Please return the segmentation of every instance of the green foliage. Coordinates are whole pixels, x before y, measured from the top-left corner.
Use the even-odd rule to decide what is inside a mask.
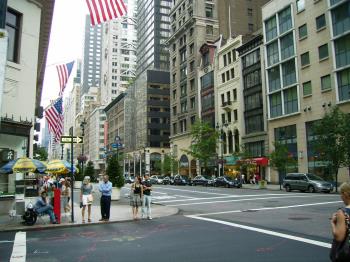
[[[120,188],[124,186],[125,182],[123,172],[116,155],[114,155],[108,159],[106,173],[109,177],[110,180],[115,187]]]
[[[350,117],[348,114],[344,114],[338,107],[334,107],[329,113],[326,113],[324,117],[313,125],[313,130],[315,137],[314,144],[315,152],[319,155],[319,159],[328,162],[330,168],[335,175],[336,181],[338,181],[338,172],[339,168],[344,167],[350,167]]]
[[[156,173],[161,174],[162,172],[163,167],[162,162],[162,161],[157,159],[154,164],[154,169],[153,169]]]
[[[178,172],[178,161],[173,157],[165,154],[163,163],[162,168],[162,170],[164,175],[170,175],[172,171],[174,175],[175,174]]]
[[[77,171],[78,169],[79,171],[79,172],[75,174],[75,180],[78,181],[82,181],[84,177],[84,174],[82,173],[81,166],[80,164],[76,164]]]
[[[290,156],[287,146],[278,142],[274,142],[274,144],[275,150],[271,153],[269,157],[270,161],[270,165],[275,169],[281,174],[286,172],[288,166],[291,166],[296,164],[296,160],[294,158]]]
[[[87,165],[84,170],[84,176],[89,176],[91,180],[89,181],[93,182],[97,182],[97,177],[96,179],[95,173],[94,166],[92,161],[88,161]]]
[[[207,169],[207,165],[209,160],[216,154],[217,142],[219,137],[219,133],[215,129],[211,127],[209,123],[197,121],[192,127],[191,133],[192,141],[191,146],[190,144],[189,150],[182,150],[189,154],[194,158],[200,160],[200,162],[204,164],[205,169]]]
[[[247,149],[242,145],[240,151],[233,154],[234,157],[241,160],[241,161],[238,162],[238,165],[241,171],[245,174],[250,175],[251,169],[252,171],[254,167],[255,169],[255,165],[250,161],[244,161],[245,159],[249,159],[253,157]]]
[[[47,161],[48,157],[47,149],[44,147],[34,147],[33,158],[41,161]]]

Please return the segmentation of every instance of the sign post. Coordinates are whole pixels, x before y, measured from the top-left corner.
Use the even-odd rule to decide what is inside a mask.
[[[74,180],[75,182],[74,175],[74,166],[73,159],[74,161],[73,152],[73,142],[74,144],[73,138],[74,140],[73,133],[73,128],[72,126],[69,130],[69,132],[71,140],[70,142],[71,146],[71,173],[72,177],[71,182],[71,200],[72,204],[71,213],[71,223],[74,223]],[[62,136],[61,138],[61,143],[62,141]]]

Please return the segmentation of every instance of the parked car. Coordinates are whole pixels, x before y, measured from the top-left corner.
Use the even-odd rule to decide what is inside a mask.
[[[176,175],[174,178],[174,185],[187,185],[191,184],[191,181],[186,177],[180,175]]]
[[[333,191],[333,184],[324,180],[320,177],[313,174],[307,173],[288,173],[285,177],[283,181],[283,186],[288,193],[292,190],[298,190],[303,191],[301,192],[307,191],[311,193],[316,192],[325,192],[329,193]]]
[[[154,175],[150,177],[150,180],[152,184],[163,184],[163,177],[161,176]]]
[[[208,186],[208,179],[203,176],[199,175],[197,176],[192,180],[192,184],[195,186],[200,185],[204,186]]]
[[[135,180],[133,176],[127,176],[125,179],[125,183],[130,184],[134,183],[134,179]]]
[[[225,176],[220,176],[215,179],[214,186],[219,187],[225,187],[229,188],[232,187],[241,188],[242,186],[242,184],[240,180],[238,179],[232,179],[231,177]]]
[[[169,176],[165,176],[163,179],[163,185],[167,185],[171,184],[171,177]]]

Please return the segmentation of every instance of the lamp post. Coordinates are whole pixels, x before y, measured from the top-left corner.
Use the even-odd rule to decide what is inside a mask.
[[[224,127],[227,127],[228,125],[229,124],[225,123],[221,125],[220,126],[218,122],[216,125],[216,128],[219,132],[220,130],[221,149],[221,166],[220,164],[218,171],[219,169],[219,176],[223,176],[224,174],[224,161],[223,157],[224,151],[224,142],[223,138],[224,132]]]
[[[83,175],[84,173],[84,164],[85,160],[84,155],[84,143],[82,143],[82,147],[81,156],[82,154],[81,162],[82,166],[81,171]],[[85,119],[85,117],[81,123],[80,122],[80,127],[82,131],[82,137],[84,137],[85,133],[85,126],[87,123]]]

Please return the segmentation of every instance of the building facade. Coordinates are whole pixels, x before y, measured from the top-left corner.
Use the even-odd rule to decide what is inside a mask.
[[[92,27],[90,20],[90,16],[86,14],[85,23],[85,31],[83,47],[82,73],[82,90],[81,95],[87,93],[91,87],[95,86],[100,87],[101,81],[101,72],[102,50],[102,37],[103,37],[101,24]]]
[[[137,42],[136,19],[137,9],[136,0],[130,0],[126,3],[128,11],[126,15],[121,18],[108,22],[103,25],[103,38],[102,47],[103,53],[102,57],[101,82],[101,101],[104,105],[108,104],[126,90],[131,81],[136,77],[136,54]]]
[[[264,28],[265,69],[267,102],[268,106],[268,126],[269,148],[273,149],[273,142],[277,141],[287,145],[290,154],[298,163],[294,166],[290,166],[287,171],[312,172],[325,177],[327,170],[323,162],[318,160],[318,153],[313,150],[312,145],[313,136],[312,131],[312,126],[315,121],[323,117],[325,113],[330,111],[332,106],[337,105],[345,112],[350,112],[349,96],[347,92],[349,88],[349,59],[347,59],[349,52],[346,42],[349,37],[349,1],[295,1],[286,0],[282,1],[271,1],[263,7],[262,13]],[[274,170],[270,170],[269,180],[278,182],[278,176]],[[344,169],[340,173],[340,181],[346,180],[346,173]]]

